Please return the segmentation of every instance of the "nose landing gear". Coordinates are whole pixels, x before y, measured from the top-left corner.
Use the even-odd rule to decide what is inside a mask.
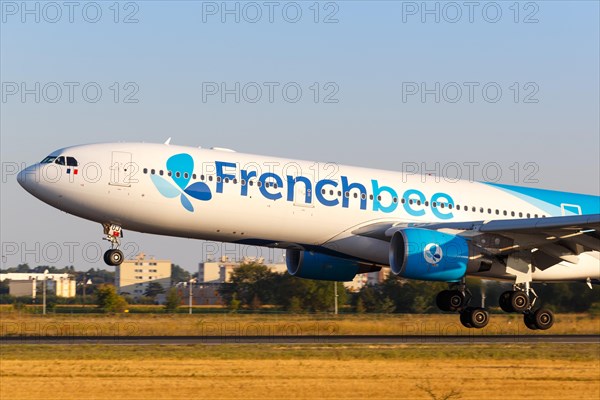
[[[123,262],[124,258],[123,252],[117,248],[121,245],[119,239],[123,236],[121,226],[114,224],[103,224],[104,233],[105,235],[104,240],[108,240],[111,244],[111,249],[107,250],[104,254],[104,261],[107,265],[114,266],[118,266]]]

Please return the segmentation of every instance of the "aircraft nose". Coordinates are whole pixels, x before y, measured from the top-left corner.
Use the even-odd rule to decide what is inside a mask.
[[[35,164],[24,169],[17,174],[17,182],[26,190],[31,193],[36,180],[37,167]]]

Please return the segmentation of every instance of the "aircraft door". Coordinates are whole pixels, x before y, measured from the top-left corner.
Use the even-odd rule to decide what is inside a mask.
[[[303,183],[297,183],[294,187],[294,200],[293,205],[299,207],[305,207],[314,208],[312,201],[307,201],[307,199],[312,199],[312,193],[309,192],[307,197],[307,191],[311,191],[311,189],[307,189]]]
[[[110,169],[110,179],[109,184],[116,186],[130,187],[133,182],[132,178],[135,170],[132,160],[132,153],[116,151],[112,151],[112,159]]]

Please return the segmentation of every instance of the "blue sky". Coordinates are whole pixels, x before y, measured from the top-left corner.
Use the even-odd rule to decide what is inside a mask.
[[[17,263],[70,265],[67,242],[100,243],[100,229],[96,224],[69,216],[38,201],[19,188],[10,169],[15,165],[34,163],[54,149],[75,144],[104,141],[134,141],[161,142],[173,136],[173,143],[202,147],[219,146],[246,152],[398,170],[408,162],[432,168],[437,163],[497,162],[503,169],[499,182],[595,194],[600,192],[599,53],[599,3],[595,1],[475,2],[471,22],[464,2],[428,2],[426,8],[439,11],[439,16],[423,13],[422,2],[381,1],[297,2],[274,2],[272,23],[266,2],[227,2],[227,8],[240,10],[238,23],[235,14],[224,14],[222,2],[175,1],[101,2],[76,2],[71,23],[68,9],[57,2],[61,16],[46,2],[28,2],[29,15],[19,2],[2,1],[0,39],[2,92],[0,122],[3,171],[1,205],[3,253],[16,243],[17,255],[3,254],[3,268]],[[128,237],[147,253],[169,259],[191,270],[205,257],[202,242],[131,233]],[[207,84],[234,88],[237,81],[249,91],[236,103],[233,96],[207,95]],[[79,268],[102,267],[102,262],[88,262],[77,249],[72,260]],[[287,84],[303,91],[297,102],[287,101],[281,89]],[[81,92],[85,85],[103,90],[95,104]],[[40,83],[38,104],[33,93],[21,98],[21,84],[35,92],[35,82]],[[62,257],[44,255],[49,243],[57,243]],[[254,85],[262,87],[262,97],[252,103]],[[66,82],[74,82],[73,102],[69,101]],[[525,175],[533,171],[538,182],[523,182]],[[275,87],[273,101],[268,100],[268,81]],[[56,100],[53,84],[62,88],[62,96]],[[422,99],[420,89],[434,90]],[[514,178],[515,162],[522,174]],[[258,9],[263,15],[253,24]],[[127,94],[137,103],[125,102]],[[127,16],[137,22],[123,23]],[[293,23],[298,9],[302,15]],[[498,87],[502,96],[493,95]]]

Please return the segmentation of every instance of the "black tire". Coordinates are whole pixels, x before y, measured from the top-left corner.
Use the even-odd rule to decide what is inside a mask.
[[[480,329],[486,327],[489,322],[489,315],[488,311],[482,308],[475,308],[470,311],[470,324],[473,328]]]
[[[510,300],[513,291],[504,291],[499,298],[499,305],[501,309],[505,312],[510,313],[515,312],[515,311],[512,307]]]
[[[449,303],[450,291],[448,290],[444,290],[440,292],[439,292],[436,297],[436,304],[438,308],[442,311],[451,311],[449,307]]]
[[[533,313],[528,312],[524,314],[524,322],[527,328],[531,329],[532,330],[537,330],[538,328],[535,322],[534,318]]]
[[[109,265],[116,266],[120,265],[123,261],[124,257],[122,252],[121,251],[117,249],[113,249],[108,252],[108,255]]]
[[[458,311],[464,308],[465,302],[465,296],[460,291],[456,290],[450,290],[447,296],[448,307],[450,311]]]
[[[529,298],[525,292],[519,291],[514,291],[511,295],[510,300],[510,304],[512,308],[516,312],[524,312],[528,310],[530,306]]]
[[[472,309],[471,308],[467,308],[460,313],[460,321],[463,326],[467,328],[474,328],[471,324],[471,313]]]
[[[541,330],[546,330],[552,327],[554,323],[554,315],[550,310],[546,309],[539,309],[534,312],[532,318],[536,327]]]
[[[110,254],[112,250],[111,251],[110,249],[106,251],[103,256],[103,261],[104,259],[105,264],[110,265]]]

